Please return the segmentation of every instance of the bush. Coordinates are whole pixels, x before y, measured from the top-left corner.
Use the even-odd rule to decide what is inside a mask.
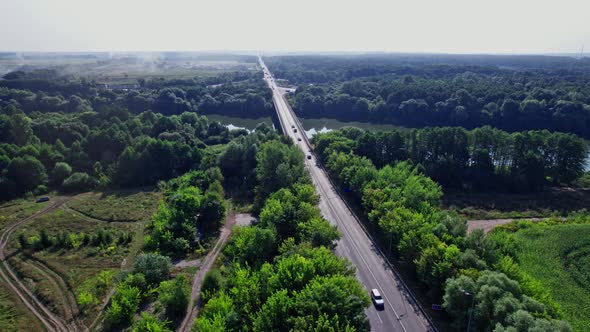
[[[168,317],[180,317],[185,311],[190,299],[190,287],[188,279],[181,275],[172,280],[161,282],[158,291],[158,299],[164,306]]]
[[[152,253],[148,253],[139,255],[136,260],[133,269],[133,273],[141,273],[144,275],[148,285],[152,286],[156,285],[162,281],[168,279],[170,269],[171,265],[171,261],[169,257],[156,254]]]
[[[86,173],[80,172],[76,172],[69,177],[64,181],[62,185],[62,189],[66,192],[87,191],[93,189],[97,184],[97,180],[90,176]]]
[[[107,321],[116,326],[131,323],[133,316],[138,309],[141,298],[141,292],[138,288],[127,285],[124,283],[117,287],[116,293],[113,297],[111,306],[107,312]]]
[[[168,323],[167,321],[163,322],[159,321],[154,315],[144,312],[141,313],[141,318],[134,323],[132,328],[132,332],[172,332],[172,330],[167,327]]]
[[[216,293],[220,289],[222,285],[223,279],[219,270],[217,269],[212,269],[207,272],[204,278],[201,288],[201,294],[204,300],[206,301]]]

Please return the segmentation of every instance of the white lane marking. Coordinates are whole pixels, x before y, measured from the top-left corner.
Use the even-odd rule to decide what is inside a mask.
[[[364,264],[366,268],[370,273],[376,283],[381,290],[384,289],[377,279],[375,275],[372,271],[364,257],[360,252],[355,242],[351,240],[352,236],[347,227],[344,226],[342,227],[347,234],[349,238],[351,245]],[[395,315],[403,330],[407,332],[407,330],[404,325],[400,317],[387,296],[385,298],[387,302],[393,311]],[[337,215],[334,210],[330,207],[330,203],[326,205],[333,210],[332,212]],[[344,224],[343,222],[338,224]],[[401,300],[403,301],[403,297]]]

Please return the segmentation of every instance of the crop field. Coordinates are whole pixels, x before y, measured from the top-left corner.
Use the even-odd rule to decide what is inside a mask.
[[[539,280],[561,307],[565,319],[570,322],[575,331],[590,331],[590,273],[590,224],[572,224],[567,225],[541,226],[520,230],[516,233],[517,245],[517,258],[523,270]]]

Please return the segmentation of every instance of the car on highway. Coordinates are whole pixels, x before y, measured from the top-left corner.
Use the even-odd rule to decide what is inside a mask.
[[[297,129],[295,127],[294,132],[295,133],[297,133]]]
[[[312,158],[311,154],[308,154],[307,157],[307,159],[311,160]]]
[[[377,309],[379,309],[383,310],[384,308],[384,302],[383,298],[378,289],[372,289],[370,292],[371,297],[372,301]]]
[[[291,128],[295,128],[295,125],[291,125]]]
[[[47,196],[43,196],[45,197],[41,197],[36,200],[36,203],[46,202],[49,201],[49,197]]]
[[[298,141],[302,141],[302,138],[300,137],[297,138]]]

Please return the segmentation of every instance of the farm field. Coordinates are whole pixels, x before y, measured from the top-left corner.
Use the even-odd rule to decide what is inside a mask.
[[[590,331],[590,317],[588,313],[590,309],[590,224],[572,224],[567,225],[541,226],[520,230],[514,234],[517,242],[515,255],[522,269],[541,282],[561,308],[565,319],[570,322],[575,331]]]

